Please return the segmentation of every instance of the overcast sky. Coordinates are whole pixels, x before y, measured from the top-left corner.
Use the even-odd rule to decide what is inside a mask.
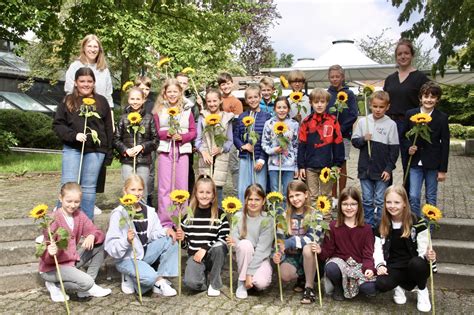
[[[269,31],[273,47],[279,53],[292,53],[295,57],[295,62],[298,58],[307,57],[317,58],[329,48],[334,40],[343,39],[359,40],[370,35],[379,35],[384,28],[391,28],[384,34],[388,37],[396,40],[400,37],[400,33],[408,28],[409,24],[398,25],[397,19],[401,8],[392,7],[390,0],[275,0],[279,12],[282,17],[274,28]],[[424,48],[428,49],[433,47],[434,41],[425,33],[422,37]],[[414,15],[410,22],[414,22],[419,18]],[[436,57],[436,53],[431,54]]]

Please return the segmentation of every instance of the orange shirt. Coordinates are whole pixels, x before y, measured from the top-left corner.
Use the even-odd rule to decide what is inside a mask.
[[[232,95],[227,96],[229,97],[223,97],[223,102],[222,107],[225,112],[231,112],[235,114],[233,115],[240,115],[243,111],[243,107],[242,103],[239,99]]]

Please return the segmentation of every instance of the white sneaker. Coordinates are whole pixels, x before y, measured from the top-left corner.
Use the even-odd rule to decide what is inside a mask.
[[[235,295],[236,293],[236,297],[240,299],[246,299],[248,297],[247,288],[245,286],[244,281],[240,281],[239,280],[238,285]]]
[[[96,216],[102,214],[102,210],[96,206],[94,206],[94,216]]]
[[[402,305],[406,303],[407,299],[405,294],[405,290],[399,286],[397,286],[394,290],[394,292],[393,299],[396,304]]]
[[[221,290],[215,289],[210,285],[208,287],[207,295],[211,297],[215,297],[219,296],[221,292],[219,291]]]
[[[165,279],[161,279],[155,283],[153,288],[153,292],[163,296],[168,297],[174,296],[178,293],[177,292],[174,288],[171,287],[170,282]]]
[[[334,286],[332,282],[325,276],[324,278],[323,276],[323,280],[325,292],[328,295],[332,295],[334,291]]]
[[[77,292],[77,296],[80,298],[83,298],[91,296],[94,297],[104,297],[110,294],[111,294],[111,289],[101,287],[96,284],[94,284],[92,288],[87,291],[79,292]]]
[[[135,291],[133,281],[129,276],[125,275],[122,274],[122,276],[121,289],[124,294],[131,294],[135,293]]]
[[[42,244],[44,241],[44,235],[39,235],[39,236],[35,238],[35,243],[40,244]]]
[[[47,281],[46,280],[45,285],[48,290],[50,294],[50,296],[53,302],[64,302],[64,295],[63,295],[61,290],[56,284],[52,282]],[[66,296],[66,300],[69,300],[69,296],[67,294]]]
[[[421,290],[418,289],[417,294],[417,307],[418,311],[423,312],[428,312],[431,310],[431,306],[428,288],[426,287],[425,289]]]

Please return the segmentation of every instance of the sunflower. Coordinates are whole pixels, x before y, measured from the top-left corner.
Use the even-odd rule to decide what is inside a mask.
[[[48,207],[46,204],[40,204],[33,208],[30,212],[30,217],[34,218],[35,219],[40,219],[44,217],[47,213]]]
[[[218,114],[210,114],[205,117],[205,121],[207,125],[213,126],[219,123],[221,119],[220,115]]]
[[[242,204],[240,200],[238,198],[230,196],[231,197],[226,197],[222,202],[222,207],[225,212],[231,214],[235,213],[235,212],[240,210],[242,208]]]
[[[428,123],[432,121],[432,119],[430,115],[425,113],[417,113],[419,114],[412,115],[410,118],[411,121],[416,124],[421,124]]]
[[[286,79],[284,75],[282,75],[278,78],[280,79],[280,84],[281,84],[283,88],[287,88],[289,87],[289,83],[287,79]]]
[[[159,61],[157,65],[158,67],[159,68],[166,64],[170,63],[171,59],[167,57],[163,58]]]
[[[128,114],[127,118],[130,123],[134,125],[138,125],[142,120],[142,117],[140,113],[136,112],[131,112],[133,113]]]
[[[168,115],[175,117],[176,116],[179,114],[179,108],[177,107],[169,107],[167,111]]]
[[[284,198],[282,194],[278,192],[271,192],[266,196],[268,201],[271,203],[277,202],[281,203],[282,202]]]
[[[331,169],[327,167],[324,167],[321,171],[319,178],[320,178],[321,182],[326,183],[328,183],[330,179],[330,177]]]
[[[129,91],[127,90],[134,86],[134,83],[132,81],[128,81],[124,83],[122,87],[122,91],[125,92]]]
[[[172,201],[182,204],[183,203],[187,200],[189,199],[190,195],[188,191],[184,190],[174,190],[170,193],[170,197]]]
[[[365,85],[363,89],[363,93],[367,95],[368,96],[375,92],[375,87],[372,85]]]
[[[196,71],[194,71],[196,70],[190,67],[185,67],[187,68],[184,68],[181,72],[185,74],[189,73],[194,74],[195,74]]]
[[[275,133],[275,134],[280,135],[284,134],[288,129],[288,126],[283,122],[276,122],[273,129]]]
[[[422,212],[427,219],[431,221],[437,221],[442,218],[442,213],[438,208],[434,206],[429,204],[425,204],[422,209]]]
[[[292,92],[289,97],[290,97],[291,101],[292,101],[296,103],[298,103],[302,101],[303,97],[303,93],[301,92]]]
[[[317,200],[316,201],[316,207],[322,214],[326,214],[330,211],[331,207],[331,203],[326,196],[318,196]]]
[[[347,102],[348,98],[348,96],[346,92],[342,91],[341,91],[337,93],[337,99],[339,102],[343,102],[343,103]]]
[[[247,127],[253,124],[255,120],[254,118],[250,116],[247,116],[242,119],[242,123],[243,123],[245,127]]]
[[[134,195],[130,194],[126,194],[121,198],[119,199],[121,204],[125,206],[130,206],[135,204],[138,202],[138,198]]]
[[[89,105],[94,105],[95,103],[95,99],[91,98],[83,98],[83,104],[87,105],[91,106]]]

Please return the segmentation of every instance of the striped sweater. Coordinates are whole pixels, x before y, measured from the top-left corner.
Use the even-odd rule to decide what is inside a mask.
[[[202,209],[198,207],[195,211],[194,216],[189,219],[186,215],[182,221],[181,227],[185,235],[185,240],[183,243],[183,247],[188,249],[188,254],[193,255],[201,248],[206,250],[206,251],[217,244],[226,246],[225,238],[230,233],[229,224],[226,216],[223,217],[222,222],[220,219],[223,213],[220,209],[218,213],[218,218],[212,225],[211,216],[211,212],[210,208]]]

